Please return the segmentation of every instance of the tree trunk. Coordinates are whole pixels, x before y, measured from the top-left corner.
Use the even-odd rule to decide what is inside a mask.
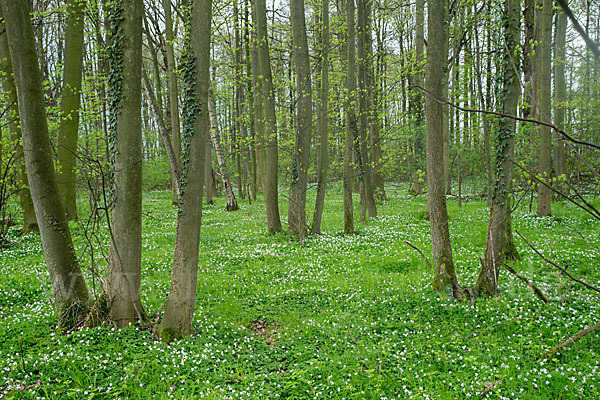
[[[264,117],[266,157],[266,170],[263,171],[265,177],[264,192],[268,229],[270,233],[276,233],[281,231],[281,225],[278,201],[278,157],[277,130],[274,97],[267,29],[266,12],[266,5],[265,0],[255,0],[256,14],[256,23],[258,46],[258,61],[260,74],[262,77],[261,85],[264,102]]]
[[[252,83],[253,113],[253,124],[255,151],[255,175],[254,180],[257,191],[265,192],[264,184],[265,184],[264,174],[266,170],[265,126],[264,125],[264,97],[260,69],[258,59],[258,45],[256,36],[256,32],[253,32],[251,59]],[[256,6],[253,10],[254,21],[256,19]]]
[[[72,220],[77,220],[76,187],[76,173],[80,96],[82,84],[84,35],[84,22],[85,2],[78,0],[69,0],[66,6],[66,19],[64,57],[63,84],[62,88],[60,110],[60,123],[58,133],[58,145],[57,149],[58,167],[58,176],[59,188],[67,219]]]
[[[563,129],[565,124],[565,108],[566,94],[565,71],[565,64],[566,60],[565,53],[566,34],[567,24],[567,16],[563,11],[558,11],[555,35],[555,49],[554,66],[555,70],[554,79],[554,122],[555,126]],[[561,180],[566,179],[565,154],[565,143],[557,132],[554,137],[556,143],[554,160],[555,164],[555,175],[558,179],[558,189],[565,194],[568,186]]]
[[[196,295],[199,246],[202,206],[203,188],[203,172],[205,168],[205,147],[207,142],[209,127],[209,116],[205,106],[208,102],[210,45],[211,32],[212,2],[208,0],[193,0],[191,9],[187,34],[191,37],[186,45],[188,52],[184,69],[184,80],[187,84],[185,96],[182,162],[182,180],[184,189],[180,203],[170,292],[163,319],[159,327],[159,336],[166,342],[191,334]]]
[[[370,79],[369,86],[372,110],[370,115],[371,121],[371,133],[373,189],[378,200],[382,201],[386,199],[383,175],[381,173],[382,162],[381,131],[381,122],[380,113],[382,109],[382,92],[379,83],[385,79],[384,73],[379,70],[384,61],[384,50],[379,25],[375,29],[377,37],[377,64],[375,64],[375,57],[372,51],[372,40],[371,35],[367,36],[369,53],[368,56],[371,60],[370,69]],[[369,18],[372,18],[372,3],[368,2],[367,7]],[[377,73],[375,72],[377,67]]]
[[[370,56],[371,50],[366,48],[368,40],[366,37],[371,35],[371,22],[366,10],[367,6],[366,2],[370,2],[372,0],[358,0],[358,38],[357,42],[358,58],[359,110],[360,119],[359,120],[361,164],[359,166],[359,177],[362,181],[366,206],[366,210],[370,218],[376,217],[377,213],[372,184],[372,170],[369,158],[368,145],[369,141],[368,137],[368,133],[371,120],[370,115],[372,109],[369,103],[369,93],[370,69],[371,61]]]
[[[132,0],[125,2],[114,2],[109,12],[109,59],[111,63],[108,76],[110,109],[109,124],[109,141],[112,179],[111,246],[106,285],[106,293],[111,319],[121,328],[145,317],[140,298],[141,264],[142,192],[142,141],[141,96],[142,38],[142,21],[144,13],[143,0]]]
[[[295,150],[292,156],[292,173],[288,212],[288,234],[299,236],[302,241],[306,234],[306,202],[307,176],[310,152],[310,145],[312,133],[312,91],[310,63],[306,30],[304,0],[291,0],[290,6],[292,30],[294,64],[296,68],[297,84],[299,99],[297,103],[298,130],[296,138]]]
[[[458,283],[455,272],[450,241],[446,203],[446,183],[444,179],[443,152],[443,106],[436,100],[443,98],[443,80],[446,75],[444,71],[447,59],[447,0],[429,0],[428,17],[428,47],[425,85],[431,96],[427,96],[425,102],[425,111],[427,154],[428,210],[429,208],[434,264],[434,273],[433,288],[443,296],[449,296],[460,297],[462,290]]]
[[[170,167],[171,180],[173,185],[173,189],[175,192],[175,203],[178,204],[180,195],[180,175],[179,162],[176,153],[172,146],[168,131],[164,121],[163,111],[158,102],[150,84],[146,71],[144,70],[142,74],[146,91],[150,101],[151,106],[156,116],[159,134],[165,148]]]
[[[27,176],[23,151],[21,127],[19,123],[19,113],[17,101],[17,94],[13,72],[13,68],[7,36],[7,34],[0,35],[0,71],[2,71],[2,85],[5,101],[8,106],[6,112],[9,117],[8,129],[11,135],[11,139],[15,144],[15,164],[18,170],[19,200],[23,213],[23,227],[21,231],[22,234],[38,231],[38,226],[30,190],[27,181]],[[0,31],[5,31],[3,16],[0,14]]]
[[[423,100],[420,89],[414,87],[411,91],[412,95],[412,115],[414,112],[414,124],[413,128],[414,136],[414,145],[412,157],[413,178],[410,193],[414,195],[418,195],[422,193],[421,170],[421,163],[419,160],[423,158],[424,141],[422,128],[423,122]],[[416,85],[423,87],[424,49],[424,28],[425,0],[416,0],[415,27],[415,53],[416,57],[414,79]]]
[[[346,95],[345,104],[346,130],[344,152],[343,187],[344,221],[344,234],[354,234],[354,223],[352,194],[353,190],[353,175],[352,160],[354,149],[354,145],[357,134],[356,106],[355,97],[356,93],[355,58],[355,40],[354,17],[354,0],[346,0],[346,10],[347,38],[346,42],[347,58]]]
[[[498,271],[501,265],[507,259],[513,259],[518,257],[512,236],[511,219],[511,201],[513,169],[512,165],[513,159],[516,124],[515,120],[510,118],[502,118],[497,122],[496,147],[495,185],[493,190],[486,242],[486,248],[482,267],[476,285],[477,290],[490,296],[496,296],[498,287]],[[505,16],[504,46],[501,96],[498,101],[499,112],[516,116],[520,94],[520,84],[516,70],[519,64],[514,57],[518,48],[520,23],[519,18],[520,0],[505,0],[504,12]]]
[[[175,159],[179,162],[181,155],[181,140],[180,129],[179,108],[178,89],[177,68],[175,60],[173,41],[174,43],[171,4],[171,0],[163,0],[163,5],[165,17],[165,29],[166,41],[165,45],[166,53],[166,58],[168,73],[168,83],[170,114],[170,120],[172,146],[175,155]],[[172,203],[177,205],[178,199],[176,183],[172,178]],[[180,169],[179,164],[177,169]]]
[[[552,64],[551,45],[553,2],[550,0],[542,0],[541,18],[535,23],[539,23],[539,39],[538,56],[537,60],[538,64],[538,81],[537,89],[538,95],[539,117],[541,121],[547,122],[551,122],[551,68]],[[538,174],[549,186],[551,183],[551,129],[547,126],[539,126],[538,129],[540,137]],[[545,185],[540,184],[538,187],[538,194],[537,213],[538,217],[548,216],[551,215],[551,203],[552,191]]]
[[[239,209],[237,202],[231,183],[226,164],[224,151],[222,145],[221,136],[216,115],[216,107],[212,91],[209,87],[208,100],[208,105],[210,124],[210,134],[217,158],[217,162],[221,176],[225,192],[227,203],[226,207],[227,211],[235,211]]]
[[[322,0],[322,19],[320,35],[321,43],[321,80],[319,130],[318,171],[317,192],[311,230],[311,234],[321,234],[321,229],[322,217],[327,184],[328,156],[328,140],[329,118],[328,114],[329,108],[329,8],[329,0]]]
[[[89,300],[88,291],[79,266],[60,196],[53,163],[40,72],[29,8],[26,2],[3,0],[0,3],[6,23],[6,33],[14,70],[14,78],[17,90],[25,160],[27,174],[39,226],[41,238],[56,305],[60,314],[61,323],[68,323],[64,327],[71,327],[77,320],[64,320],[75,311],[85,309]]]

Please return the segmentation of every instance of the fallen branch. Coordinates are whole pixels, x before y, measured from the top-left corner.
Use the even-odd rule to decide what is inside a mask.
[[[574,281],[579,283],[588,288],[600,294],[600,289],[597,288],[581,280],[574,277],[565,269],[547,258],[539,251],[528,241],[525,238],[522,234],[516,230],[515,231],[525,242],[533,251],[545,261],[559,270],[564,274]]]
[[[502,265],[507,271],[513,275],[518,278],[530,287],[538,298],[543,302],[548,305],[548,299],[545,295],[537,286],[532,283],[526,278],[517,273],[513,268],[506,264],[502,264]]]
[[[402,241],[417,251],[425,261],[432,271],[434,271],[434,268],[427,258],[420,249],[406,240]]]
[[[486,388],[483,392],[479,394],[479,397],[485,397],[488,393],[494,389],[499,385],[502,383],[502,379],[500,379],[495,382],[485,382],[484,385]]]
[[[565,347],[573,343],[581,338],[586,335],[600,328],[600,323],[596,324],[582,330],[576,334],[572,336],[563,342],[554,347],[545,353],[538,361],[542,361],[548,358]]]

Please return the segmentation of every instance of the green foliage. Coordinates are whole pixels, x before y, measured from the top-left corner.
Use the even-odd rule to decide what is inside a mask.
[[[0,386],[6,398],[175,398],[254,399],[275,398],[316,399],[414,398],[449,399],[478,396],[490,382],[503,381],[490,395],[509,399],[598,398],[600,346],[598,333],[588,335],[542,365],[535,360],[545,351],[593,322],[600,311],[597,299],[550,268],[517,238],[516,245],[524,260],[513,267],[536,283],[552,301],[544,307],[526,286],[512,276],[501,271],[499,299],[478,299],[473,306],[439,299],[431,288],[432,273],[417,253],[402,242],[406,239],[430,256],[429,223],[418,218],[426,203],[424,196],[406,197],[407,188],[387,188],[389,200],[379,205],[380,217],[359,228],[357,236],[340,235],[343,217],[341,195],[332,190],[328,195],[322,236],[309,237],[302,246],[283,235],[266,235],[263,203],[241,204],[241,213],[226,213],[223,198],[216,198],[217,204],[204,207],[194,336],[166,344],[158,341],[150,332],[133,326],[120,331],[105,327],[82,330],[66,336],[55,333],[57,315],[52,304],[40,240],[36,234],[17,238],[15,229],[10,231],[14,246],[0,251]],[[553,205],[555,217],[539,219],[520,210],[514,214],[513,225],[552,259],[569,265],[569,272],[590,282],[598,282],[600,255],[569,229],[580,231],[592,246],[600,247],[598,223],[566,202]],[[167,191],[145,193],[144,211],[142,300],[147,311],[155,312],[168,295],[177,210],[171,207],[171,193]],[[488,212],[483,202],[465,202],[460,210],[452,199],[449,204],[453,253],[460,281],[465,286],[475,283],[485,243]],[[86,242],[81,229],[72,229],[77,249],[83,248]],[[97,233],[108,247],[106,225]],[[82,265],[90,265],[90,254],[82,256]],[[310,190],[308,205],[315,195]]]

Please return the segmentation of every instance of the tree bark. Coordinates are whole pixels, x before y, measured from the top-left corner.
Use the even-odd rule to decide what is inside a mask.
[[[225,160],[225,156],[222,144],[221,136],[216,115],[216,107],[212,91],[209,87],[208,100],[208,105],[210,125],[210,134],[217,158],[217,163],[219,167],[227,201],[226,210],[229,211],[235,211],[239,209],[237,202],[231,183]]]
[[[256,23],[258,46],[258,56],[259,70],[262,77],[261,85],[263,93],[264,103],[264,125],[265,129],[266,165],[264,189],[268,230],[271,233],[276,233],[281,231],[281,225],[278,201],[278,165],[277,122],[275,111],[274,93],[267,31],[266,10],[266,5],[265,0],[255,0],[256,14]]]
[[[498,288],[498,270],[506,259],[513,259],[518,256],[513,240],[511,224],[511,207],[514,145],[516,129],[516,120],[509,118],[502,118],[497,122],[496,147],[495,183],[492,196],[486,243],[486,248],[482,266],[476,285],[477,290],[490,296],[496,296]],[[520,94],[520,83],[518,77],[519,60],[514,58],[518,48],[520,20],[520,0],[505,0],[504,11],[505,26],[504,31],[504,49],[502,69],[502,84],[501,97],[498,102],[499,112],[516,116]]]
[[[209,116],[205,106],[208,102],[209,82],[209,70],[212,4],[211,0],[193,0],[188,31],[191,43],[187,44],[189,52],[184,69],[187,84],[185,101],[182,161],[182,178],[185,182],[179,209],[172,275],[171,286],[164,316],[159,328],[159,336],[166,342],[188,335],[192,332],[192,326],[196,294],[199,247],[202,207],[203,187],[203,172],[205,168],[205,147],[207,143],[209,127]]]
[[[346,91],[345,107],[346,129],[344,152],[343,187],[344,221],[344,234],[354,234],[354,223],[352,194],[353,190],[353,175],[352,160],[354,149],[355,140],[358,135],[357,130],[356,109],[355,94],[356,96],[355,55],[355,38],[354,15],[354,0],[346,0],[346,15],[347,33],[346,46],[347,56]]]
[[[311,230],[311,234],[321,234],[321,229],[322,217],[327,184],[328,157],[329,155],[328,151],[329,107],[329,10],[329,0],[322,0],[321,31],[320,30],[321,52],[321,75],[319,129],[318,171],[317,186],[317,192]]]
[[[80,97],[82,84],[85,2],[80,0],[68,0],[66,7],[66,19],[64,57],[63,83],[61,96],[60,113],[60,121],[58,133],[57,159],[59,188],[68,220],[77,220],[76,177],[77,151]]]
[[[307,229],[305,209],[306,205],[307,176],[310,152],[310,145],[312,133],[312,91],[310,63],[306,30],[304,0],[291,0],[290,7],[291,16],[294,62],[296,67],[297,85],[299,98],[297,105],[298,128],[294,152],[292,156],[292,178],[290,186],[290,193],[288,211],[288,234],[298,236],[303,240]]]
[[[443,108],[439,100],[443,98],[443,80],[446,75],[444,71],[447,60],[447,0],[429,0],[428,17],[428,47],[425,84],[430,96],[426,96],[425,105],[425,114],[427,149],[428,208],[429,209],[434,263],[434,271],[433,288],[443,296],[449,296],[460,297],[462,291],[457,280],[454,267],[448,225],[448,217],[446,205],[446,183],[444,179],[443,152]]]
[[[80,269],[61,201],[53,163],[40,72],[29,8],[26,2],[4,0],[0,2],[5,20],[7,38],[15,73],[14,78],[16,86],[22,131],[24,152],[28,181],[39,226],[41,238],[56,305],[62,319],[68,307],[79,304],[86,308],[89,300],[87,287]]]
[[[538,83],[537,87],[538,97],[539,117],[541,121],[547,122],[551,122],[551,68],[552,64],[551,45],[551,39],[553,4],[552,0],[543,0],[541,12],[541,16],[535,24],[539,23],[538,34],[539,32],[538,63]],[[539,126],[538,131],[540,136],[538,174],[551,186],[551,131],[549,126]],[[551,215],[551,203],[552,191],[546,185],[538,185],[538,194],[537,213],[538,217],[548,216]]]
[[[414,113],[414,145],[412,157],[413,161],[412,183],[410,193],[416,195],[421,194],[423,190],[420,171],[422,167],[419,159],[423,158],[424,141],[422,129],[423,121],[423,99],[419,89],[411,89],[411,102],[412,116]],[[417,85],[423,87],[424,47],[424,30],[425,0],[416,0],[415,25],[415,56],[416,60],[415,65],[414,80]]]
[[[19,198],[20,205],[23,211],[23,227],[21,231],[22,234],[38,231],[38,226],[30,190],[27,181],[27,176],[24,158],[21,127],[19,121],[19,108],[17,100],[17,94],[7,35],[0,35],[0,71],[2,71],[2,84],[5,100],[8,106],[6,113],[9,117],[8,128],[11,136],[11,140],[15,143],[15,164],[18,170]],[[5,30],[4,20],[2,15],[0,15],[0,32]]]
[[[278,179],[279,169],[278,165],[279,151],[277,145],[277,118],[275,114],[275,92],[273,89],[273,80],[271,72],[271,61],[269,51],[269,45],[267,31],[267,8],[265,0],[255,0],[256,12],[256,25],[258,45],[258,63],[260,74],[262,77],[261,84],[263,95],[264,114],[266,170],[264,172],[264,189],[265,203],[267,214],[267,227],[270,233],[276,233],[281,231],[281,220],[279,216],[279,200]]]
[[[110,103],[109,140],[112,176],[111,245],[106,285],[106,293],[111,318],[120,328],[145,318],[140,298],[141,264],[142,194],[142,132],[141,109],[142,34],[144,7],[142,0],[116,1],[109,10],[110,44],[109,99]]]
[[[360,150],[362,163],[359,166],[359,179],[362,180],[366,210],[370,218],[376,217],[377,213],[372,184],[372,170],[369,157],[368,144],[369,140],[368,135],[371,119],[370,117],[371,111],[369,95],[370,67],[371,63],[370,55],[371,51],[366,48],[368,40],[367,36],[371,36],[371,26],[370,19],[367,15],[367,3],[372,0],[358,0],[358,36],[357,40],[358,60],[359,106],[359,130]]]
[[[566,97],[565,68],[566,56],[565,52],[567,21],[567,15],[562,11],[558,11],[555,35],[555,49],[554,66],[555,70],[554,79],[554,125],[561,129],[564,129],[565,121],[565,105]],[[565,153],[565,144],[559,134],[554,135],[556,144],[554,156],[555,167],[554,169],[555,175],[558,179],[557,185],[559,190],[563,192],[567,191],[567,185],[561,180],[566,178]]]
[[[165,17],[165,31],[166,41],[165,45],[168,74],[168,83],[170,114],[170,122],[172,145],[177,162],[179,162],[181,155],[181,142],[180,127],[179,108],[178,89],[177,68],[175,60],[173,41],[174,43],[172,14],[171,7],[171,0],[163,0],[163,5]],[[178,190],[176,181],[172,179],[172,200],[175,205],[178,201]]]

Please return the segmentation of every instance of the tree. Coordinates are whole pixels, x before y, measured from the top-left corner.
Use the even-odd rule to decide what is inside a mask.
[[[257,38],[257,47],[258,69],[262,77],[261,82],[264,115],[265,145],[266,152],[265,156],[266,160],[264,174],[264,193],[266,209],[268,229],[270,233],[276,233],[281,231],[281,225],[278,201],[278,156],[277,133],[277,120],[275,110],[275,96],[273,85],[267,30],[266,9],[266,5],[265,0],[255,0],[255,10]]]
[[[209,128],[209,116],[207,110],[209,87],[209,70],[212,4],[211,0],[192,0],[189,23],[186,34],[189,35],[184,68],[184,79],[186,86],[184,109],[182,165],[182,192],[179,208],[171,285],[164,316],[159,327],[159,333],[162,339],[168,341],[191,333],[196,294],[202,203],[203,178],[205,151]]]
[[[567,14],[563,11],[557,12],[557,19],[555,31],[554,68],[554,125],[564,130],[565,120],[565,104],[567,92],[565,74],[565,64],[566,60],[565,55],[566,33],[567,27]],[[554,175],[560,179],[566,174],[565,157],[565,143],[557,133],[554,138],[556,143],[554,155]],[[559,188],[565,191],[565,185],[559,183]]]
[[[546,122],[551,122],[551,68],[552,64],[551,47],[552,16],[553,10],[553,4],[552,0],[543,0],[536,23],[537,27],[539,47],[537,58],[537,76],[536,89],[540,120]],[[538,130],[540,136],[538,173],[543,180],[550,185],[551,171],[551,132],[549,126],[541,125]],[[537,215],[540,217],[551,215],[551,202],[552,192],[550,188],[545,185],[541,184],[538,187],[538,192]]]
[[[4,94],[4,100],[8,106],[7,113],[10,117],[8,128],[11,135],[11,140],[15,145],[15,164],[18,170],[19,198],[20,205],[23,212],[23,227],[21,232],[24,234],[38,230],[38,226],[30,190],[27,183],[27,177],[24,159],[22,140],[21,127],[19,123],[19,114],[15,81],[7,36],[5,33],[0,36],[0,70],[2,74],[2,86]],[[3,16],[0,14],[0,31],[4,31],[5,29]]]
[[[109,121],[108,138],[112,180],[111,195],[112,206],[111,213],[111,238],[110,257],[107,274],[106,293],[111,320],[115,321],[119,328],[145,318],[140,298],[141,264],[142,194],[142,136],[141,103],[142,41],[142,23],[144,12],[143,0],[113,1],[108,11],[109,37],[108,45],[110,66],[108,79],[109,85]]]
[[[367,12],[367,3],[372,0],[358,0],[358,5],[357,9],[358,19],[357,23],[358,27],[357,49],[358,53],[359,113],[359,130],[360,152],[359,177],[363,194],[364,201],[361,205],[361,219],[364,220],[368,210],[368,216],[372,218],[377,216],[377,211],[374,197],[372,181],[372,171],[371,164],[369,160],[368,144],[368,134],[372,122],[370,116],[372,108],[369,92],[373,90],[369,88],[370,78],[370,67],[371,63],[370,54],[370,42],[368,38],[371,34],[371,28],[370,17]]]
[[[354,14],[354,0],[346,0],[346,20],[347,36],[346,41],[347,61],[345,102],[344,106],[345,110],[346,126],[343,167],[343,193],[344,215],[344,234],[354,234],[354,223],[352,193],[353,179],[352,157],[354,150],[357,137],[356,102],[355,103],[356,86],[355,37]]]
[[[22,129],[25,163],[45,256],[54,295],[54,300],[62,320],[87,308],[89,297],[85,281],[82,274],[73,245],[70,232],[59,193],[58,185],[53,163],[41,78],[28,3],[2,0],[0,4],[5,21],[8,43],[15,73],[14,78],[17,90],[20,120]]]
[[[496,122],[496,149],[495,182],[493,189],[487,234],[486,247],[483,263],[476,285],[478,291],[491,296],[497,295],[498,281],[498,270],[505,260],[518,258],[518,253],[513,241],[511,222],[511,206],[514,146],[516,123],[513,118],[498,118]],[[504,20],[502,78],[500,83],[502,87],[498,101],[499,112],[510,115],[516,115],[520,94],[520,83],[518,79],[519,61],[514,56],[518,51],[520,18],[519,19],[520,0],[505,0],[503,22]]]
[[[320,234],[322,218],[327,182],[328,156],[329,102],[329,4],[329,0],[322,0],[321,29],[320,33],[321,51],[321,81],[319,127],[319,139],[318,160],[317,167],[318,171],[317,186],[317,193],[315,203],[315,207],[311,229],[311,234]]]
[[[84,25],[85,7],[86,0],[68,0],[66,7],[66,19],[64,57],[63,83],[61,96],[60,113],[60,123],[58,133],[58,148],[57,146],[59,188],[67,219],[72,220],[77,220],[77,191],[76,178],[77,148],[79,125],[79,114],[83,67]]]
[[[288,234],[299,236],[302,240],[306,233],[306,211],[305,213],[308,168],[310,152],[310,143],[312,134],[312,87],[310,73],[311,73],[305,19],[304,0],[291,0],[290,6],[293,44],[293,54],[297,78],[297,87],[299,94],[299,99],[297,103],[298,131],[297,131],[295,147],[292,157],[292,172],[288,212]]]
[[[218,124],[216,112],[216,108],[212,89],[209,89],[208,98],[208,106],[210,125],[210,134],[217,158],[217,162],[221,176],[225,192],[227,203],[226,207],[227,211],[235,211],[239,209],[233,190],[226,164],[224,151],[222,144],[221,136]]]
[[[170,121],[172,145],[175,153],[175,159],[179,161],[181,154],[181,146],[180,127],[179,108],[178,89],[177,68],[174,53],[174,44],[173,25],[171,7],[171,0],[163,0],[163,5],[165,17],[165,31],[166,41],[165,45],[166,53],[166,58],[168,73],[168,85],[170,113]],[[176,185],[176,181],[172,181],[173,190],[172,191],[172,198],[174,205],[178,202]],[[178,164],[178,169],[181,167]]]
[[[433,288],[441,294],[460,297],[462,291],[457,280],[453,262],[448,223],[448,217],[446,205],[446,183],[444,177],[443,152],[443,112],[442,108],[444,71],[447,59],[447,0],[429,0],[428,9],[428,46],[425,85],[428,94],[425,101],[425,111],[428,197],[434,264],[434,275]]]

